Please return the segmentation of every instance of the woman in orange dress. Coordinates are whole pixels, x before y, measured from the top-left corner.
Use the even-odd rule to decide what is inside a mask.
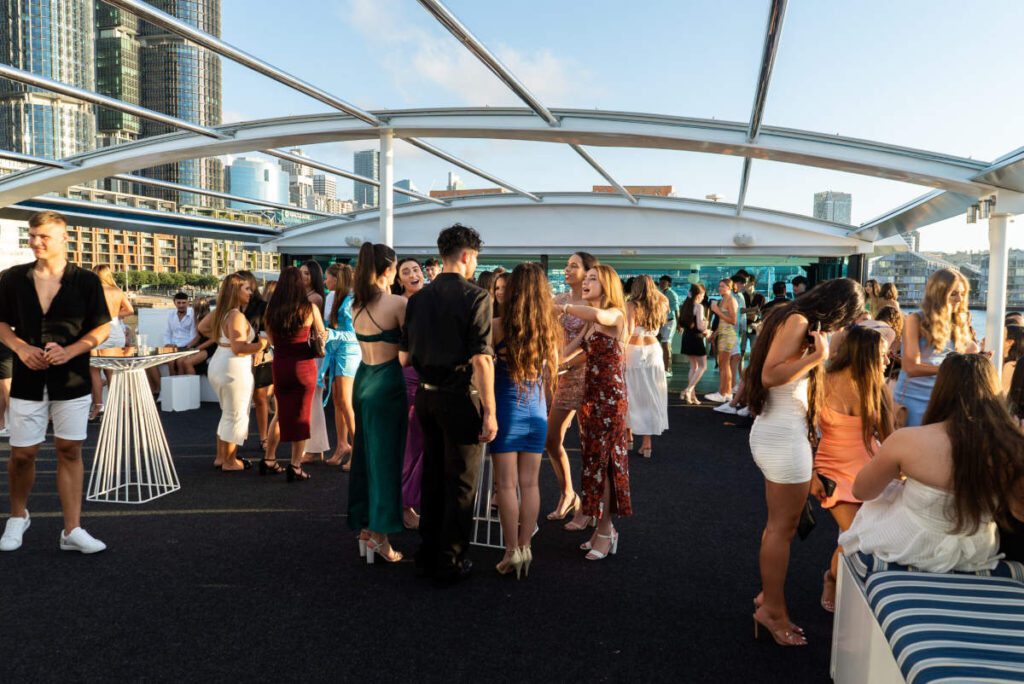
[[[879,444],[894,431],[892,397],[885,383],[885,365],[890,344],[896,337],[890,326],[869,320],[850,327],[827,370],[819,419],[820,439],[814,460],[815,477],[811,480],[811,491],[818,499],[822,507],[828,509],[842,532],[849,528],[861,504],[852,492],[853,483],[858,473],[872,458]],[[826,611],[834,612],[837,563],[841,549],[837,547],[825,572],[821,605]]]

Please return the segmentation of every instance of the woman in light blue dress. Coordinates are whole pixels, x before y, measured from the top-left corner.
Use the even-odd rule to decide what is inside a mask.
[[[327,269],[325,281],[329,291],[325,305],[325,322],[331,333],[326,345],[326,353],[320,362],[320,382],[327,395],[333,397],[337,442],[335,453],[325,462],[330,465],[342,465],[343,470],[348,471],[355,429],[355,417],[352,397],[354,378],[361,359],[360,349],[353,326],[352,298],[353,269],[345,264],[333,264]]]
[[[970,331],[968,306],[969,282],[960,272],[949,269],[940,269],[929,277],[919,312],[907,316],[902,339],[902,368],[894,392],[894,400],[907,408],[907,426],[920,426],[931,396],[939,367],[944,359],[952,352],[975,353],[979,348]]]

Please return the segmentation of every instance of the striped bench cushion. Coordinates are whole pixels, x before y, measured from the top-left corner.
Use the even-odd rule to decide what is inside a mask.
[[[872,574],[865,583],[868,601],[885,635],[905,679],[911,684],[939,682],[1024,682],[1024,585],[1011,579],[961,574],[910,573],[902,571],[885,571]]]
[[[923,572],[914,567],[890,563],[863,552],[857,552],[848,556],[850,566],[863,583],[870,575],[877,572],[894,571]],[[971,573],[952,573],[979,576],[990,576],[1010,579],[1024,583],[1024,563],[1013,561],[1000,561],[994,570],[984,570]]]

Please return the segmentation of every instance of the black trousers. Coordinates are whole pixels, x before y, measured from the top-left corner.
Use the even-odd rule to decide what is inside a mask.
[[[422,545],[416,557],[416,565],[422,570],[443,575],[455,571],[467,555],[472,529],[473,507],[476,494],[476,485],[483,454],[483,445],[478,441],[482,423],[480,400],[477,393],[427,390],[421,386],[416,395],[415,410],[422,427],[424,441],[420,529]]]

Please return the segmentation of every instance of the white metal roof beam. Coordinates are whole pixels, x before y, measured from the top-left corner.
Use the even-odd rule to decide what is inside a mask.
[[[173,190],[188,193],[218,198],[230,201],[234,201],[315,216],[347,219],[351,218],[344,215],[297,207],[264,200],[244,197],[222,192],[205,189],[154,179],[126,174],[119,174],[109,177],[117,180]]]
[[[528,88],[439,0],[419,0],[420,4],[432,15],[476,57],[486,66],[529,107],[552,127],[559,127],[560,120],[530,92]],[[580,156],[611,184],[632,204],[637,204],[636,198],[608,173],[595,159],[578,144],[570,144],[573,150]]]
[[[380,188],[381,183],[377,180],[337,168],[327,164],[310,159],[306,157],[276,150],[263,150],[263,153],[277,158],[320,170],[327,173],[370,185]],[[393,187],[394,192],[437,204],[447,205],[447,202],[427,195],[397,187]]]
[[[378,127],[384,123],[381,118],[280,69],[265,61],[229,44],[139,0],[103,0],[110,5],[132,13],[146,21],[182,37],[188,41],[247,67],[292,89],[307,95],[331,107],[354,117],[367,124]],[[406,141],[436,156],[512,191],[539,201],[537,197],[473,166],[427,143],[408,137]]]
[[[216,139],[225,139],[230,137],[219,131],[113,98],[52,80],[39,75],[0,63],[0,76],[15,81],[84,101],[168,125],[174,128],[188,131]]]
[[[785,14],[787,0],[772,0],[768,15],[760,69],[747,134],[748,142],[755,142],[760,132],[772,74]],[[751,173],[752,160],[748,157],[744,161],[736,206],[736,214],[740,215],[743,210]]]
[[[0,150],[0,159],[5,159],[17,162],[61,169],[73,168],[74,165],[67,162],[34,156],[11,151],[6,151]]]

